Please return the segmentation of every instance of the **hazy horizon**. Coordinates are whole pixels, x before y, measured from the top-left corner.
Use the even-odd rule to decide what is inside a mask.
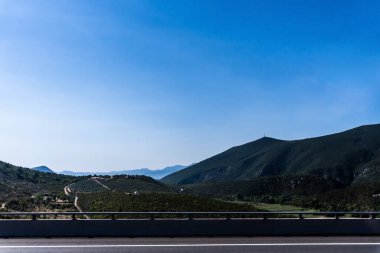
[[[148,170],[155,171],[173,167],[178,166],[183,166],[187,167],[189,165],[185,165],[175,164],[176,165],[171,165],[160,168],[148,168],[144,167],[138,168],[122,168],[111,170],[110,170],[106,168],[102,170],[99,170],[95,172],[90,170],[89,171],[79,170],[81,169],[75,170],[67,169],[61,170],[57,170],[48,166],[44,165],[33,166],[29,167],[29,168],[33,169],[39,167],[46,167],[52,170],[57,173],[68,172],[87,173],[107,173],[112,172],[127,171],[144,170]]]
[[[2,95],[0,102],[0,154],[0,160],[26,167],[45,165],[59,172],[64,170],[96,172],[138,168],[158,169],[177,164],[185,165],[197,162],[230,148],[266,136],[282,139],[299,139],[344,131],[361,125],[380,123],[380,17],[378,13],[380,2],[374,1],[238,1],[220,1],[216,4],[202,1],[156,1],[142,0],[120,1],[95,1],[0,0],[0,88]]]

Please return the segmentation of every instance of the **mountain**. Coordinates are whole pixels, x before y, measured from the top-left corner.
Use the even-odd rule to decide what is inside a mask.
[[[55,172],[46,166],[39,166],[37,167],[31,168],[32,170],[46,173],[55,173]]]
[[[319,137],[300,140],[286,141],[265,137],[243,145],[234,147],[224,152],[162,178],[161,182],[173,185],[186,185],[210,183],[238,182],[246,180],[288,175],[311,175],[333,181],[342,186],[347,186],[380,179],[380,124],[363,126],[340,133]]]
[[[61,174],[75,176],[80,176],[97,175],[106,176],[106,175],[110,176],[115,175],[142,175],[151,177],[155,179],[160,179],[170,174],[186,168],[186,166],[178,165],[174,165],[176,166],[171,166],[163,168],[164,169],[155,170],[151,170],[146,168],[130,170],[111,171],[109,172],[83,172],[63,171],[59,173]]]

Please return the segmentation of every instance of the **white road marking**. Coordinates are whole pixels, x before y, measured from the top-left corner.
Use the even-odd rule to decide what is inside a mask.
[[[380,246],[380,242],[378,243],[256,243],[248,244],[250,243],[238,244],[148,244],[144,245],[140,244],[130,244],[126,245],[124,244],[116,245],[118,244],[106,245],[7,245],[9,246],[4,245],[0,245],[0,249],[5,248],[106,248],[129,247],[245,247],[250,246],[254,247],[273,246]]]

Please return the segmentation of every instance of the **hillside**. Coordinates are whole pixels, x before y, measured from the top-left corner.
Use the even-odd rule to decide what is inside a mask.
[[[16,166],[0,161],[0,187],[2,194],[0,194],[0,199],[13,196],[29,196],[36,193],[62,192],[64,186],[71,183],[76,182],[83,179],[75,177],[60,175],[57,174],[40,172],[25,168]]]
[[[77,194],[80,193],[90,193],[110,191],[119,191],[131,193],[136,192],[170,192],[174,191],[173,189],[164,184],[149,177],[143,176],[138,176],[119,175],[115,176],[92,177],[82,181],[74,183],[69,186],[71,190]]]
[[[67,176],[50,173],[39,172],[26,168],[15,166],[11,164],[0,161],[0,202],[6,209],[20,211],[47,210],[71,210],[72,206],[64,195],[63,192],[63,188],[67,185],[82,180],[84,178]]]
[[[380,124],[364,126],[336,134],[302,140],[284,141],[266,137],[240,146],[234,147],[224,152],[163,178],[161,182],[173,185],[189,185],[210,182],[236,182],[251,179],[287,175],[315,175],[338,183],[347,186],[380,179]]]
[[[311,175],[301,175],[297,176],[285,175],[284,176],[264,177],[241,181],[225,182],[220,183],[212,182],[208,182],[191,185],[184,189],[186,193],[216,197],[221,198],[229,198],[243,200],[248,200],[252,199],[257,200],[267,196],[274,197],[278,196],[313,195],[319,194],[345,187],[338,182],[330,179],[326,179],[322,177]]]

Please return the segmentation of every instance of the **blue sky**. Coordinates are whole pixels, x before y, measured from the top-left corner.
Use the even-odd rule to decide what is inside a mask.
[[[146,167],[157,168],[175,164],[188,164],[199,161],[233,146],[254,140],[265,135],[281,139],[295,139],[322,135],[344,130],[364,124],[380,123],[380,1],[305,1],[301,0],[223,1],[134,0],[129,1],[65,0],[50,1],[30,0],[0,0],[0,148],[1,160],[28,167],[44,164],[58,171],[62,169],[96,171]]]

